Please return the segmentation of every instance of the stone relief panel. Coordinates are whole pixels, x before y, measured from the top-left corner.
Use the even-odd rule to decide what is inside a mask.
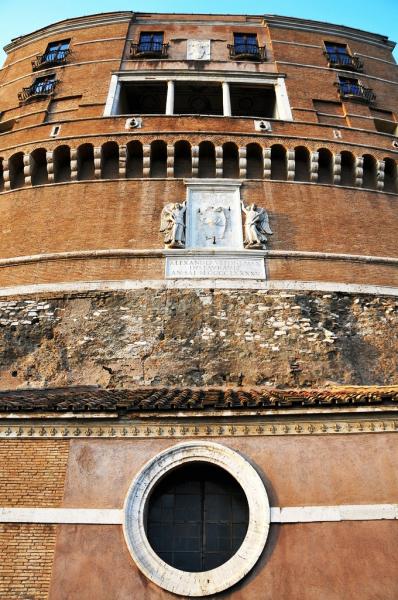
[[[210,60],[211,57],[210,40],[199,40],[191,39],[187,41],[187,60]]]

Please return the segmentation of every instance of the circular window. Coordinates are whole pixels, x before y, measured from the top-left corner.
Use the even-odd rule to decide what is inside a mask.
[[[247,532],[249,517],[249,511],[246,496],[237,481],[226,471],[210,463],[196,462],[175,469],[164,477],[151,494],[148,503],[146,530],[148,540],[155,553],[168,564],[178,569],[193,572],[206,571],[220,566],[232,557],[241,545]]]
[[[268,498],[260,478],[251,465],[237,453],[219,444],[203,442],[187,442],[173,447],[161,453],[148,462],[138,474],[130,487],[125,503],[124,534],[131,554],[137,565],[146,576],[166,590],[186,596],[206,596],[226,589],[244,577],[257,561],[264,547],[268,533],[270,517]]]

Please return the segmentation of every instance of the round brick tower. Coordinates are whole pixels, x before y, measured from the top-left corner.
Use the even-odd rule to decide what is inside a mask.
[[[161,598],[204,596],[224,592],[222,597],[303,600],[397,598],[398,582],[392,566],[398,549],[396,530],[398,482],[396,476],[397,385],[398,201],[397,67],[391,53],[395,45],[384,36],[332,24],[275,16],[159,14],[116,12],[65,20],[14,40],[6,47],[7,59],[0,73],[0,340],[0,536],[6,549],[0,569],[0,596],[62,599]]]

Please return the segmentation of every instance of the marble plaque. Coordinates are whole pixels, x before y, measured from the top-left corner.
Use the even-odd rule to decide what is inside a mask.
[[[187,184],[186,236],[186,248],[193,249],[226,250],[224,249],[239,250],[243,249],[242,222],[242,213],[240,201],[240,184],[224,184],[220,182]]]
[[[207,255],[185,256],[181,255],[177,256],[166,256],[166,278],[173,279],[258,279],[265,280],[265,270],[264,255],[256,256],[247,256],[247,252],[243,251],[240,255],[230,255],[226,254],[220,255]]]
[[[210,40],[196,40],[192,39],[187,41],[187,60],[210,60],[211,56],[210,49]]]

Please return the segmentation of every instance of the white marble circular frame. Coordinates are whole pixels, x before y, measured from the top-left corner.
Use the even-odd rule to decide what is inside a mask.
[[[134,479],[127,494],[124,507],[124,522],[123,527],[125,539],[132,557],[139,568],[148,578],[161,587],[176,594],[194,597],[210,595],[227,589],[242,579],[253,567],[263,551],[268,534],[270,521],[270,511],[268,497],[264,486],[258,474],[248,461],[236,452],[222,445],[215,443],[194,441],[178,444],[157,455],[144,466]],[[246,535],[238,551],[226,562],[215,569],[196,573],[179,570],[165,563],[155,552],[150,545],[146,535],[145,523],[148,500],[154,488],[166,473],[184,464],[195,461],[209,462],[222,468],[232,475],[242,488],[246,496],[249,509],[249,521]]]

